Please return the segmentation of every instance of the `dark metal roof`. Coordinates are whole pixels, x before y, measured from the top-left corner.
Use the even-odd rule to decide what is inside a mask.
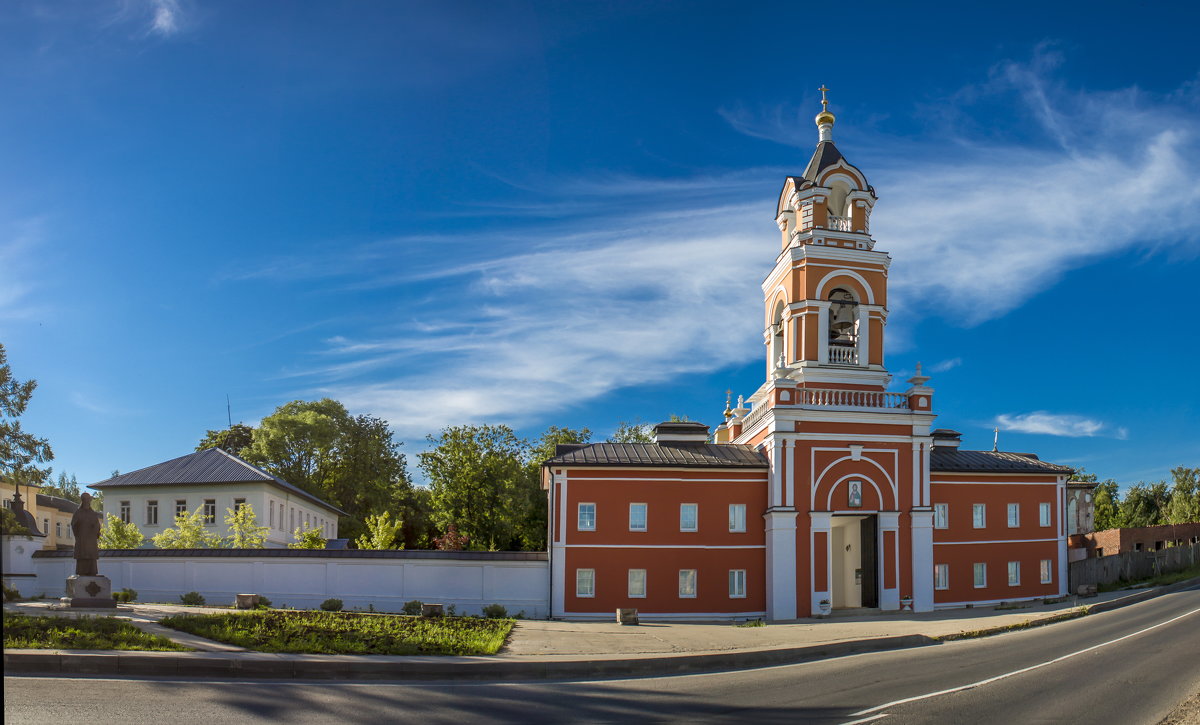
[[[1036,455],[1009,452],[960,450],[954,448],[934,446],[930,454],[930,463],[932,471],[970,472],[1054,473],[1053,474],[1073,473],[1074,469],[1066,466],[1040,461]]]
[[[600,443],[583,446],[571,451],[563,452],[546,462],[547,465],[634,466],[768,468],[769,461],[752,446],[741,445],[681,442],[659,443]]]
[[[817,146],[814,154],[804,172],[802,178],[811,181],[815,181],[820,173],[824,169],[837,163],[843,157],[832,141],[820,141]]]
[[[101,490],[124,487],[143,486],[249,483],[268,483],[322,506],[341,515],[346,513],[317,497],[219,448],[212,448],[193,453],[89,485],[88,487]]]
[[[53,508],[68,513],[73,513],[78,510],[79,504],[64,498],[39,493],[35,495],[38,507],[46,507]]]
[[[546,552],[407,550],[313,549],[230,549],[226,548],[172,549],[145,548],[122,550],[100,550],[100,558],[117,557],[165,558],[180,557],[189,559],[202,558],[300,558],[311,557],[333,559],[419,559],[497,561],[545,561],[549,558]],[[40,550],[33,553],[33,558],[68,558],[73,556],[72,552],[60,550]]]

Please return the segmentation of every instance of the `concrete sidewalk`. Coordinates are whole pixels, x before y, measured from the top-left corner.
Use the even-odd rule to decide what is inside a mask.
[[[127,617],[135,625],[198,650],[190,653],[5,650],[5,673],[49,673],[188,676],[193,677],[430,680],[453,679],[563,679],[661,675],[758,667],[924,645],[1049,623],[1123,606],[1199,584],[1199,578],[1166,587],[1109,593],[1050,605],[1039,603],[1019,609],[984,607],[923,613],[877,613],[802,620],[759,627],[740,627],[725,623],[647,623],[632,627],[600,622],[518,621],[508,643],[497,655],[486,657],[307,655],[256,653],[177,632],[155,623],[169,613],[231,611],[160,604],[123,605],[116,610],[51,610],[49,601],[3,605],[6,611],[67,616],[87,614]]]

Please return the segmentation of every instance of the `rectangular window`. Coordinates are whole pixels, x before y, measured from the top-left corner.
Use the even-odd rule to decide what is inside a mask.
[[[976,563],[973,565],[974,587],[977,588],[984,588],[987,584],[987,578],[986,563]]]
[[[1041,560],[1040,565],[1040,582],[1044,584],[1052,583],[1052,560]]]
[[[643,503],[631,503],[629,507],[629,531],[641,531],[643,532],[647,530],[647,504]]]
[[[697,570],[693,569],[679,570],[679,598],[694,598],[697,596],[696,591]]]
[[[646,569],[630,569],[628,572],[628,596],[631,598],[644,598],[646,595]]]
[[[746,598],[746,570],[738,569],[733,570],[729,570],[729,598]]]
[[[1014,561],[1010,561],[1007,566],[1008,578],[1008,586],[1016,586],[1020,584],[1020,562]]]
[[[56,536],[60,538],[63,536],[62,529],[62,522],[56,522]]]
[[[746,504],[729,504],[729,532],[746,532]]]
[[[973,528],[986,528],[986,504],[973,504],[972,510],[973,522]]]
[[[204,499],[203,512],[204,522],[207,524],[215,523],[216,519],[216,504],[215,499]]]
[[[698,525],[698,505],[694,503],[685,503],[680,505],[680,531],[689,532],[697,531]]]
[[[146,516],[146,524],[150,526],[154,526],[158,525],[158,502],[154,500],[147,501]]]
[[[124,523],[130,523],[131,517],[131,506],[129,501],[120,501],[119,506],[119,518]]]
[[[580,503],[578,506],[577,529],[581,531],[594,531],[596,520],[596,507],[595,503]]]
[[[941,590],[945,590],[949,588],[948,564],[935,564],[935,589]]]
[[[940,529],[944,529],[948,528],[948,504],[942,503],[934,504],[934,528]]]
[[[246,499],[242,498],[234,498],[234,510],[236,511],[240,509],[246,505]]]
[[[595,573],[594,569],[576,569],[576,597],[590,598],[595,596]]]
[[[175,515],[177,516],[182,513],[186,513],[188,512],[186,500],[175,500]]]
[[[275,502],[269,500],[268,506],[269,510],[269,528],[276,528],[276,513]]]
[[[1047,503],[1039,503],[1039,525],[1043,527],[1047,527],[1051,525],[1051,504]]]
[[[297,528],[296,523],[296,511],[294,507],[291,507],[289,511],[289,521],[290,519],[289,531],[293,531]]]
[[[1020,526],[1020,506],[1016,503],[1010,503],[1007,507],[1007,524],[1009,528],[1015,528]]]

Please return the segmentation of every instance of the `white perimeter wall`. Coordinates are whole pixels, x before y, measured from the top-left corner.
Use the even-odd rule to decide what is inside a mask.
[[[549,613],[549,573],[547,561],[398,558],[245,557],[104,556],[99,561],[99,573],[110,578],[114,592],[127,587],[138,591],[138,602],[179,603],[180,595],[194,590],[202,594],[209,604],[232,604],[237,593],[265,594],[275,607],[315,608],[328,598],[341,598],[345,609],[366,609],[372,605],[376,611],[397,612],[408,600],[455,605],[458,614],[479,614],[483,605],[502,604],[511,616],[523,611],[527,618],[546,618]],[[65,579],[74,572],[74,559],[63,557],[32,559],[36,579],[24,579],[19,585],[23,595],[57,598],[65,595]]]

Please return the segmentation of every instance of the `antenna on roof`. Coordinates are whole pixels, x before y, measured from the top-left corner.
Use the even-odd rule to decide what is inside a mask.
[[[227,400],[227,414],[228,426],[231,430],[232,426],[231,415],[231,410],[230,401],[228,392],[226,396]]]
[[[993,452],[998,452],[998,434],[999,430],[997,426],[994,429],[994,439]]]

